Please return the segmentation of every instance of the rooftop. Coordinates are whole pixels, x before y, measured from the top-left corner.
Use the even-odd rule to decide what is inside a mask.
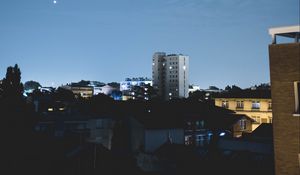
[[[255,90],[248,89],[244,90],[232,92],[229,92],[225,91],[219,94],[216,94],[215,98],[237,98],[254,99],[271,99],[271,90],[265,89]]]
[[[272,37],[272,44],[276,44],[276,36],[281,36],[290,38],[294,38],[295,40],[295,42],[299,42],[300,38],[300,25],[297,25],[293,26],[289,26],[281,27],[271,28],[269,29],[269,33]]]

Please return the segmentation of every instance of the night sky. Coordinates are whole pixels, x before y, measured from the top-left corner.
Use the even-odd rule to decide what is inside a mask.
[[[58,85],[81,80],[95,80],[104,82],[121,81],[127,77],[151,77],[152,56],[155,51],[164,51],[168,53],[182,53],[190,56],[190,83],[199,85],[203,88],[213,85],[223,88],[228,84],[235,84],[242,87],[247,87],[256,84],[269,82],[268,46],[271,42],[271,38],[268,34],[268,28],[273,27],[299,24],[299,0],[57,0],[55,4],[53,0],[0,0],[0,79],[5,76],[7,66],[18,63],[22,72],[22,81],[35,80],[45,86]]]

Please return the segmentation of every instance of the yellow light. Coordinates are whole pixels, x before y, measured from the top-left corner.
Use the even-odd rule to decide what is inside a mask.
[[[53,111],[53,108],[48,108],[49,113],[50,112]]]

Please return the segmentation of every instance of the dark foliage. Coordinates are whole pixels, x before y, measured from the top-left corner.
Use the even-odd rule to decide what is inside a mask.
[[[31,81],[33,80],[25,82],[24,86],[24,90],[30,90],[31,89],[36,90],[40,87],[41,87],[40,83],[35,81]]]

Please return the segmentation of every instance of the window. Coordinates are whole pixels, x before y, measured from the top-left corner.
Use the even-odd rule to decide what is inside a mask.
[[[261,123],[260,116],[252,116],[252,119],[254,119],[256,123]]]
[[[100,120],[96,120],[96,128],[98,129],[103,128],[102,121]]]
[[[244,107],[244,102],[242,101],[237,101],[237,105],[236,108],[241,109],[245,108]]]
[[[272,119],[273,118],[269,116],[268,119],[269,119],[269,123],[273,123]]]
[[[268,119],[266,118],[261,118],[261,123],[268,123]]]
[[[272,110],[272,102],[270,100],[268,103],[268,110]]]
[[[228,108],[229,106],[229,105],[228,101],[222,101],[222,107],[224,108]]]
[[[300,83],[299,81],[295,81],[297,82],[294,82],[294,87],[295,103],[295,114],[296,116],[300,116]]]
[[[247,125],[247,123],[245,119],[241,119],[240,122],[240,126],[241,130],[246,130],[247,126],[246,123]]]
[[[252,101],[252,109],[260,109],[260,102],[258,101]]]

